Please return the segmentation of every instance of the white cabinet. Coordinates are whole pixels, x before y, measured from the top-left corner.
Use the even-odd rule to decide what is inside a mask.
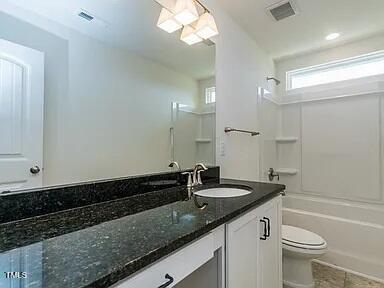
[[[179,251],[169,256],[163,260],[151,266],[144,271],[115,286],[115,288],[146,288],[169,287],[173,287],[183,279],[208,261],[214,256],[214,239],[212,233],[211,233],[201,239],[191,244]]]
[[[214,230],[205,236],[159,261],[142,271],[114,285],[113,288],[165,288],[165,287],[169,288],[173,287],[213,258],[215,252],[220,256],[224,247],[224,225]],[[223,281],[219,280],[217,287],[224,287]],[[217,261],[220,266],[224,267],[220,258]],[[223,273],[218,270],[218,277]]]
[[[242,287],[253,288],[257,288],[257,279],[258,281],[257,269],[258,263],[257,263],[259,251],[257,238],[258,239],[260,232],[260,226],[258,216],[255,209],[250,212],[231,222],[227,225],[226,234],[227,239],[226,244],[226,274],[227,288],[237,288]]]
[[[230,222],[216,229],[200,239],[165,258],[133,276],[116,284],[113,288],[132,288],[183,287],[202,287],[199,283],[204,280],[217,278],[217,283],[208,287],[233,288],[282,288],[282,255],[281,232],[281,196],[273,199]],[[217,266],[217,269],[210,269],[211,266]],[[211,273],[209,278],[206,273]],[[208,272],[212,270],[217,272]],[[213,273],[218,275],[211,275]]]
[[[258,216],[261,222],[261,236],[259,239],[259,249],[258,266],[259,288],[278,288],[282,287],[282,246],[281,235],[282,215],[281,210],[282,208],[281,197],[278,197],[258,208],[257,211]]]
[[[281,264],[282,260],[281,241],[281,196],[274,199],[227,224],[226,235],[226,272],[227,288],[236,288],[240,287],[255,288],[278,288],[282,287],[282,279]]]

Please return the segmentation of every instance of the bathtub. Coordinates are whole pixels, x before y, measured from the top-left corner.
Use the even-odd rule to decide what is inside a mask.
[[[379,205],[363,204],[357,204],[344,201],[311,197],[299,194],[288,194],[283,200],[283,223],[307,229],[320,235],[328,242],[328,250],[325,256],[318,260],[332,266],[336,266],[344,270],[356,273],[380,282],[384,282],[384,207]]]

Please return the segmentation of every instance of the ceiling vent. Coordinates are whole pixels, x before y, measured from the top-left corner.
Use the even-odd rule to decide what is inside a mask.
[[[280,21],[282,20],[298,14],[298,8],[294,1],[292,0],[286,0],[279,2],[270,6],[266,9],[268,14],[276,21]]]
[[[100,26],[105,28],[108,26],[106,22],[85,10],[81,9],[75,12],[75,16],[82,18],[80,19],[90,23],[99,25]]]
[[[78,15],[80,17],[88,21],[92,21],[94,18],[94,17],[87,13],[83,11],[80,11]]]

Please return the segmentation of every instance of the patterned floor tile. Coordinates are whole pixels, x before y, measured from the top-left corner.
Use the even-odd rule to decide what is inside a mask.
[[[384,288],[384,284],[376,282],[366,278],[362,277],[349,273],[347,273],[346,278],[345,284],[345,288]]]
[[[313,263],[313,271],[315,283],[315,288],[344,288],[346,273],[340,270],[339,270],[326,266],[317,263]]]

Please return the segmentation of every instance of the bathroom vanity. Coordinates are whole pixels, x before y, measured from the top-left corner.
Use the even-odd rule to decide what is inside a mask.
[[[169,184],[171,180],[180,179],[180,173],[166,174],[65,187],[9,196],[1,199],[1,205],[6,201],[19,201],[20,205],[26,200],[38,208],[11,221],[0,224],[0,257],[3,263],[9,263],[9,270],[18,258],[20,272],[26,272],[28,277],[23,280],[27,288],[32,282],[36,288],[51,287],[115,287],[124,288],[183,287],[221,287],[281,287],[281,193],[286,188],[281,185],[215,178],[219,168],[210,168],[200,187],[188,189],[184,182],[164,189],[159,188],[161,182]],[[248,187],[251,191],[245,196],[226,198],[209,198],[190,195],[198,190],[210,188],[227,187]],[[74,201],[60,202],[65,194],[67,199],[76,198],[85,203],[78,204]],[[87,197],[92,197],[98,199],[86,206]],[[18,209],[16,204],[13,217],[26,209]],[[152,190],[148,188],[148,183],[156,183]]]
[[[197,240],[189,244],[133,276],[123,280],[113,287],[117,288],[152,287],[199,287],[216,287],[220,288],[229,287],[281,287],[282,279],[281,267],[282,263],[280,230],[281,224],[281,196],[277,196],[258,206],[211,231]],[[212,265],[216,266],[212,270]]]

